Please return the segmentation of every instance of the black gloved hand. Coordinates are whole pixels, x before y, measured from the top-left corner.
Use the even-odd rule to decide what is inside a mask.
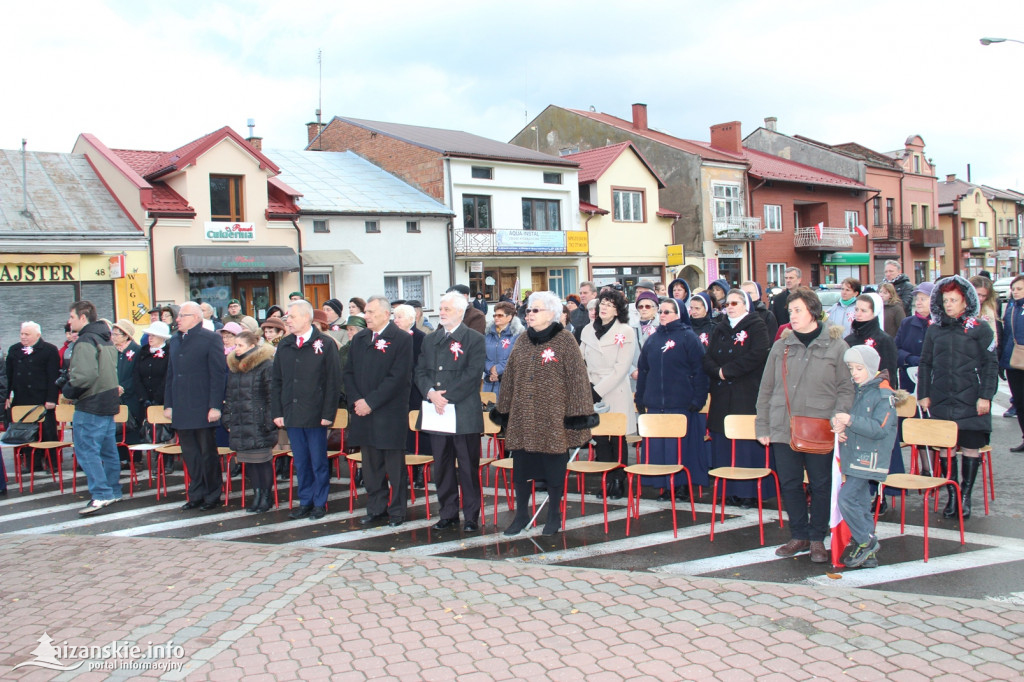
[[[602,398],[596,391],[595,386],[591,383],[592,400],[596,403],[601,402]]]

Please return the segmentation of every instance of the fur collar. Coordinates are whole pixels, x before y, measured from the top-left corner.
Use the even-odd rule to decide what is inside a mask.
[[[250,352],[240,359],[232,352],[227,357],[227,362],[229,369],[232,373],[247,373],[263,363],[273,361],[275,350],[269,343],[261,343]]]

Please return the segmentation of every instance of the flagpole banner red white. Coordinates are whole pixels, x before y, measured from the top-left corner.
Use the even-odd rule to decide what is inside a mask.
[[[830,549],[832,566],[839,568],[844,566],[840,560],[843,551],[852,538],[848,525],[843,519],[838,503],[838,496],[842,483],[842,477],[840,465],[840,449],[837,433],[834,442],[834,448],[832,466],[831,503],[830,525],[831,531]]]
[[[868,229],[862,224],[858,224],[854,229],[859,235],[864,237],[868,236]]]
[[[823,240],[823,233],[824,223],[820,222],[814,226],[816,237],[819,242]]]

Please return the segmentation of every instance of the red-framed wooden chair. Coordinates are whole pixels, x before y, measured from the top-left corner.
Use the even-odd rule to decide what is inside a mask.
[[[604,517],[604,531],[608,534],[608,502],[607,479],[608,473],[623,467],[623,447],[628,423],[627,414],[608,412],[599,415],[600,421],[598,425],[591,428],[591,435],[615,437],[618,439],[618,459],[614,462],[594,461],[594,447],[588,444],[588,459],[571,461],[567,464],[562,502],[562,517],[564,530],[570,473],[576,473],[581,505],[581,516],[585,514],[585,475],[590,474],[600,474]]]
[[[641,492],[641,481],[643,476],[665,476],[669,477],[674,537],[678,537],[674,478],[676,473],[685,472],[688,486],[692,518],[696,522],[696,515],[690,473],[682,462],[682,441],[687,433],[687,416],[680,414],[644,414],[638,416],[638,433],[643,439],[644,463],[625,467],[627,478],[627,537],[630,532],[630,518],[639,518],[639,512]],[[650,438],[677,439],[677,464],[649,464],[650,448]],[[637,496],[633,500],[633,480],[635,476],[637,480]]]

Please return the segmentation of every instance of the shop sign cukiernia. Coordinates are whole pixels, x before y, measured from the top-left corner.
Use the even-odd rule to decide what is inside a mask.
[[[224,242],[253,241],[255,236],[254,223],[248,222],[239,222],[235,223],[227,222],[218,222],[212,221],[205,223],[205,233],[207,240],[215,242]]]

